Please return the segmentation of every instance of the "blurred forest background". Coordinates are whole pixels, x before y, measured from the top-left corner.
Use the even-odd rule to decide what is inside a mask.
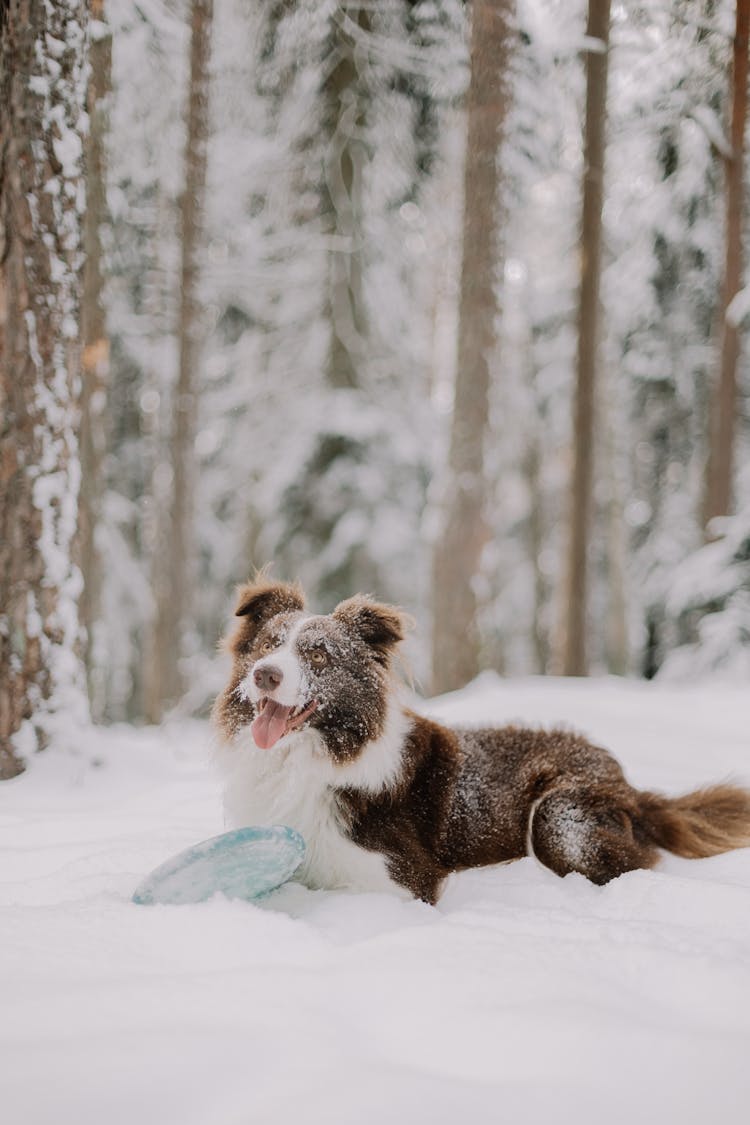
[[[402,604],[418,619],[409,659],[423,691],[452,690],[488,667],[506,674],[750,675],[750,380],[740,341],[750,307],[742,254],[749,0],[351,0],[0,0],[0,407],[0,775],[15,773],[24,754],[84,720],[158,721],[169,709],[204,710],[220,683],[214,647],[232,608],[232,586],[269,560],[280,577],[299,578],[321,612],[358,590]]]

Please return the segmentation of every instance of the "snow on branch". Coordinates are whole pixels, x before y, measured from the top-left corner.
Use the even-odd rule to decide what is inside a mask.
[[[579,51],[586,53],[590,53],[603,55],[607,53],[607,44],[601,38],[585,35],[580,39]]]
[[[731,327],[736,328],[740,326],[750,313],[750,286],[746,286],[737,292],[729,303],[726,309],[725,316],[727,322]]]
[[[709,141],[722,157],[732,160],[733,154],[732,147],[715,112],[707,105],[694,107],[691,113],[693,119],[703,131]]]

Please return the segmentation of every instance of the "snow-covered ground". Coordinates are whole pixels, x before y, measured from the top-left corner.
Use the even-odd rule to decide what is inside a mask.
[[[169,855],[223,829],[217,785],[208,764],[209,732],[201,723],[143,731],[121,728],[99,733],[76,757],[42,754],[25,776],[0,787],[0,1118],[4,1125],[315,1125],[530,1123],[694,1122],[745,1125],[750,1119],[750,850],[693,863],[667,856],[657,871],[630,873],[601,889],[574,875],[562,881],[530,860],[452,877],[437,908],[385,896],[314,892],[289,884],[261,906],[217,899],[194,907],[137,907],[128,900],[138,879]],[[565,721],[615,750],[635,783],[674,792],[730,776],[750,783],[750,694],[741,688],[656,686],[612,681],[499,680],[485,676],[463,692],[424,705],[446,722]]]

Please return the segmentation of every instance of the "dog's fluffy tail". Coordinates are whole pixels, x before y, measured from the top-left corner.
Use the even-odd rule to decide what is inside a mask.
[[[674,798],[652,793],[641,793],[641,822],[653,842],[660,847],[685,858],[700,858],[712,856],[734,849],[750,846],[750,790],[728,785],[715,785]]]

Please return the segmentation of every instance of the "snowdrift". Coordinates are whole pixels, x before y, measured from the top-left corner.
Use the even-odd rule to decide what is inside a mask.
[[[743,1125],[750,1117],[750,851],[694,862],[667,857],[655,871],[631,873],[600,889],[574,874],[562,881],[530,859],[452,877],[437,908],[385,896],[314,892],[290,884],[260,906],[219,899],[193,906],[141,908],[128,901],[138,879],[169,855],[223,829],[217,784],[209,764],[209,731],[200,723],[142,731],[120,727],[88,737],[75,758],[48,751],[24,776],[0,787],[0,1039],[1,1118],[10,1125],[283,1125],[490,1122],[612,1123],[632,1120]],[[488,675],[460,693],[422,705],[433,716],[455,722],[567,722],[615,751],[635,784],[676,793],[715,779],[750,781],[749,703],[745,689],[646,685],[614,681],[499,680]]]

